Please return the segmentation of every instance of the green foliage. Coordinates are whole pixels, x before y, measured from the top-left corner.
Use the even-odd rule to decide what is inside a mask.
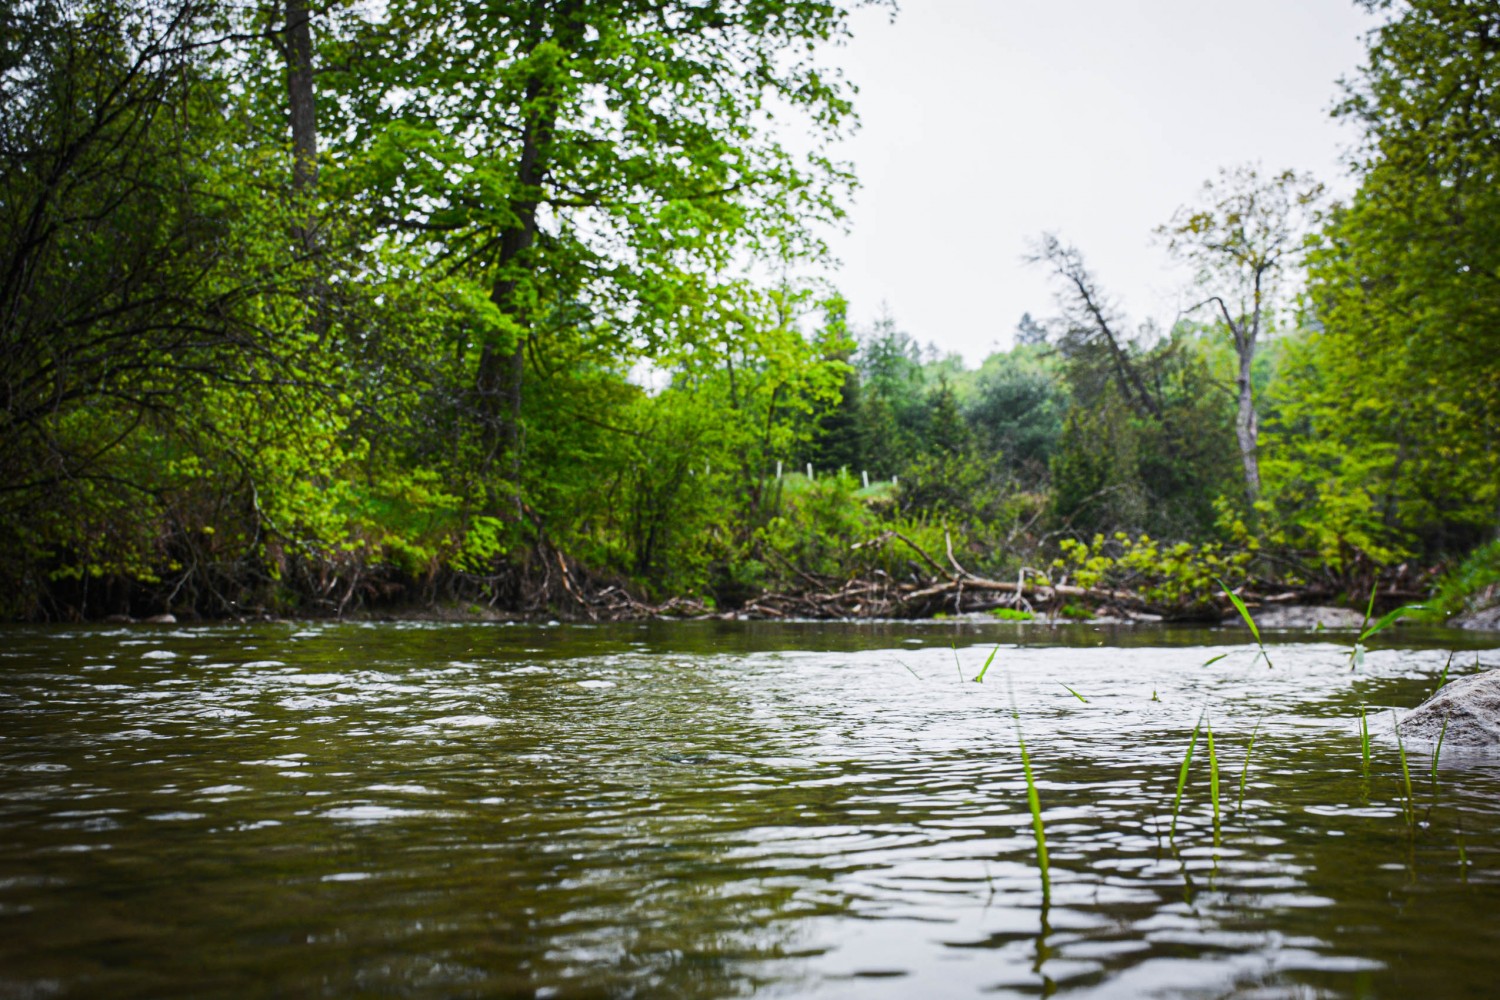
[[[1478,610],[1489,603],[1493,603],[1500,591],[1500,540],[1494,540],[1476,549],[1460,562],[1447,571],[1438,581],[1424,617],[1441,621],[1459,613]]]
[[[1091,588],[1130,588],[1153,603],[1187,612],[1203,609],[1220,590],[1219,578],[1227,574],[1242,575],[1253,559],[1257,548],[1254,538],[1243,539],[1242,547],[1231,548],[1219,543],[1196,545],[1186,542],[1166,545],[1145,534],[1133,538],[1122,531],[1110,538],[1096,534],[1089,543],[1067,538],[1060,542],[1060,555],[1052,565],[1076,585]]]
[[[1003,621],[1032,621],[1035,617],[1034,613],[1014,608],[1001,607],[989,609],[988,614]]]
[[[1500,66],[1494,58],[1493,39],[1500,26],[1500,4],[1450,4],[1419,0],[1395,7],[1395,15],[1372,34],[1368,60],[1337,113],[1362,129],[1359,190],[1330,216],[1309,265],[1309,296],[1320,332],[1310,338],[1284,392],[1276,436],[1282,464],[1278,503],[1327,557],[1346,563],[1361,554],[1378,563],[1469,549],[1492,533],[1500,503],[1500,482],[1494,475],[1495,426],[1500,425],[1500,296],[1493,284],[1500,267],[1500,143]]]

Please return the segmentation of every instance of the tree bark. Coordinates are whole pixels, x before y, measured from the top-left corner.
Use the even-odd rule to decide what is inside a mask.
[[[496,277],[490,296],[497,309],[515,322],[516,339],[508,354],[487,343],[482,349],[477,372],[476,387],[486,447],[491,457],[504,450],[508,458],[510,482],[510,505],[518,521],[524,514],[520,480],[524,441],[521,417],[526,353],[532,319],[515,295],[521,283],[516,272],[537,241],[537,216],[549,170],[558,114],[554,82],[536,74],[527,81],[524,104],[528,111],[523,123],[515,191],[508,204],[514,222],[501,234]],[[573,46],[582,30],[574,1],[561,4],[552,16],[556,18],[553,34],[566,48]],[[533,20],[533,45],[545,35],[545,27]]]
[[[313,48],[309,9],[306,0],[286,0],[286,50],[288,66],[288,95],[293,144],[293,191],[301,194],[315,183],[317,176],[317,139],[316,106],[313,71]],[[311,226],[307,226],[304,239],[311,240]]]
[[[1254,405],[1251,372],[1255,345],[1251,343],[1237,351],[1239,357],[1238,394],[1238,410],[1236,422],[1236,433],[1244,471],[1247,501],[1253,506],[1259,498],[1261,488],[1258,461],[1258,419]]]

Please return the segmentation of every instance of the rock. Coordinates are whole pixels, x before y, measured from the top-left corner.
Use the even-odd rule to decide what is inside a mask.
[[[101,619],[102,622],[112,624],[132,624],[137,620],[127,614],[111,614]]]
[[[1444,746],[1459,746],[1500,748],[1500,670],[1491,669],[1451,681],[1399,722],[1402,736],[1436,742],[1441,736]]]
[[[173,615],[169,613],[165,613],[149,617],[143,620],[146,624],[177,624],[177,618]]]
[[[1363,614],[1348,609],[1333,607],[1282,605],[1272,605],[1251,609],[1251,614],[1259,629],[1312,629],[1320,627],[1327,629],[1359,629],[1365,620]],[[1224,625],[1243,625],[1242,619],[1237,615],[1223,620]]]
[[[1500,631],[1500,603],[1477,611],[1465,613],[1455,617],[1448,622],[1450,626],[1465,629],[1487,631]]]

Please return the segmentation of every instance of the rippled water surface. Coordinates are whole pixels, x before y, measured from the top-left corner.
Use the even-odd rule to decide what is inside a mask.
[[[1408,745],[1416,825],[1409,824],[1391,710],[1413,707],[1434,687],[1453,649],[1452,674],[1500,664],[1500,651],[1458,634],[1406,637],[1350,671],[1345,637],[1273,645],[1270,671],[1233,632],[952,625],[702,624],[542,627],[281,624],[234,628],[7,629],[0,632],[0,997],[251,995],[956,997],[969,995],[1462,997],[1494,995],[1500,937],[1500,756],[1444,751],[1433,781],[1431,746]],[[1038,784],[1051,860],[1052,898],[1043,899],[1011,704],[1017,709]],[[1206,744],[1199,739],[1174,836],[1170,835],[1178,773],[1195,724],[1206,710],[1214,735],[1223,810],[1215,830]],[[1358,733],[1359,705],[1370,705],[1373,759],[1365,776]],[[1001,647],[983,685],[971,682],[996,642]]]

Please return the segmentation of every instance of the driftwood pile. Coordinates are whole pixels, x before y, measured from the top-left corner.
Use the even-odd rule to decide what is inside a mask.
[[[658,605],[642,602],[617,583],[593,589],[560,553],[553,553],[560,576],[560,598],[582,619],[605,621],[656,617],[720,619],[837,619],[929,617],[940,612],[954,614],[1006,607],[1039,614],[1073,603],[1085,605],[1098,615],[1124,619],[1140,617],[1217,620],[1230,608],[1229,600],[1183,608],[1158,606],[1131,590],[1083,587],[1053,580],[1042,571],[1023,569],[1015,581],[990,579],[968,572],[955,557],[949,539],[945,565],[900,532],[889,531],[860,545],[869,546],[901,541],[921,560],[911,562],[908,579],[899,580],[880,570],[856,579],[823,579],[785,564],[785,568],[802,581],[801,587],[757,595],[733,611],[716,609],[695,598],[674,598]],[[1296,603],[1313,595],[1305,590],[1260,594],[1242,590],[1239,595],[1252,604]]]

